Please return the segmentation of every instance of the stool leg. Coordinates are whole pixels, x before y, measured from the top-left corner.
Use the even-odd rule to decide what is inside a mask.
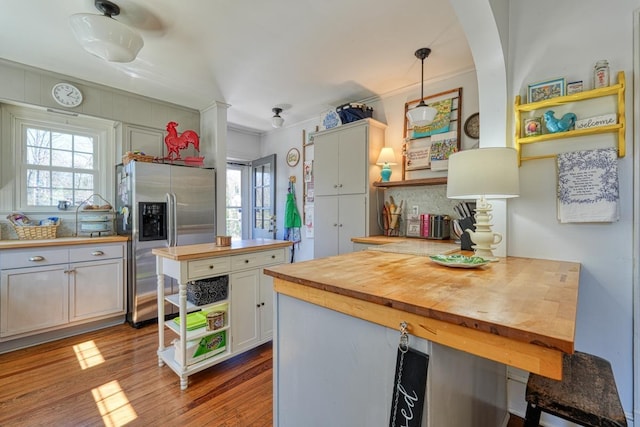
[[[541,410],[538,406],[528,403],[527,406],[525,418],[524,427],[538,427],[541,415]]]

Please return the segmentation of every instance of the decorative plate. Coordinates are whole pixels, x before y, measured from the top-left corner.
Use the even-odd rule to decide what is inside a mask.
[[[321,120],[321,130],[324,130],[334,128],[341,124],[341,120],[338,114],[335,109],[332,109],[327,111],[322,115]]]
[[[466,119],[464,126],[464,131],[467,136],[474,139],[478,139],[480,130],[479,129],[479,113],[475,113],[470,116]]]
[[[434,255],[429,257],[432,261],[438,264],[449,267],[464,268],[475,268],[490,264],[492,262],[483,258],[474,256],[470,257],[465,256],[457,254],[451,255]]]
[[[293,167],[297,165],[299,161],[300,157],[300,151],[295,148],[291,148],[288,152],[286,157],[287,163],[290,167]]]

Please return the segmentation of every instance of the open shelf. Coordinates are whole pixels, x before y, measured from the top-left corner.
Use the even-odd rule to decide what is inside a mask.
[[[373,183],[374,187],[383,188],[403,187],[418,186],[439,185],[447,183],[447,177],[437,177],[435,178],[429,178],[408,180],[384,182],[380,181]]]

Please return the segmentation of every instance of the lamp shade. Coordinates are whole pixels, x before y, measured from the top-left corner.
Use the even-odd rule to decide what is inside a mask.
[[[379,165],[384,165],[385,163],[391,165],[395,165],[398,163],[397,162],[394,151],[391,147],[384,147],[381,151],[377,160],[376,164]]]
[[[491,199],[511,198],[519,196],[519,174],[516,149],[501,147],[492,147],[460,151],[449,156],[447,187],[447,197],[453,199],[478,199],[482,198]]]
[[[275,128],[279,128],[283,126],[284,120],[282,117],[278,116],[274,116],[273,118],[272,116],[272,126]]]
[[[425,104],[422,101],[418,106],[412,109],[407,111],[407,118],[410,123],[413,127],[420,127],[428,125],[432,123],[437,113],[436,109]]]
[[[102,15],[81,13],[70,16],[70,23],[72,31],[75,37],[85,50],[98,57],[111,62],[129,62],[133,61],[144,44],[142,37],[135,31],[130,28],[126,25],[108,16]]]

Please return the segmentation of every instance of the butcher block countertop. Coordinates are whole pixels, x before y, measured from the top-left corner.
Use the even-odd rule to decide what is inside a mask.
[[[580,263],[509,257],[479,268],[453,268],[435,264],[426,256],[368,250],[343,255],[265,268],[265,274],[275,277],[274,288],[277,292],[396,329],[403,320],[408,323],[410,333],[432,341],[509,365],[557,379],[562,377],[562,353],[573,353],[580,267]]]
[[[239,254],[264,250],[283,248],[291,246],[292,242],[288,241],[267,239],[254,239],[250,240],[232,240],[231,246],[218,246],[214,243],[197,244],[163,248],[156,248],[152,250],[152,254],[158,256],[176,261],[180,261],[209,258],[213,257]]]
[[[0,240],[0,249],[15,249],[40,247],[63,246],[89,244],[97,244],[121,242],[125,242],[128,240],[128,236],[123,236],[113,235],[114,236],[94,237],[71,237],[51,239],[35,240]]]

